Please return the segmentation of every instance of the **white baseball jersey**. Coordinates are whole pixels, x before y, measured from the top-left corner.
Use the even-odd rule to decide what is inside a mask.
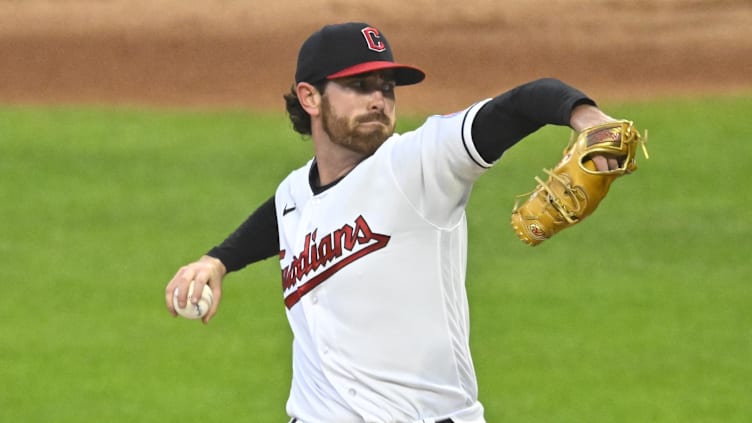
[[[285,308],[293,333],[293,377],[287,412],[304,423],[396,422],[434,421],[450,417],[456,422],[484,422],[482,405],[477,400],[477,383],[469,348],[469,318],[465,284],[467,240],[465,209],[473,182],[491,166],[477,152],[471,138],[471,123],[483,103],[479,103],[458,114],[431,117],[417,130],[390,138],[333,187],[314,195],[308,180],[313,160],[287,176],[275,193]]]

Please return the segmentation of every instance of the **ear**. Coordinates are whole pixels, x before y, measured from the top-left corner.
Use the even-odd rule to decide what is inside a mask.
[[[315,86],[306,82],[301,82],[296,85],[296,93],[299,101],[303,109],[312,117],[320,114],[320,109],[322,93],[317,90]]]

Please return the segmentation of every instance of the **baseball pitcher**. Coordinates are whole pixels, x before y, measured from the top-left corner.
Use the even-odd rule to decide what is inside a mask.
[[[284,99],[294,129],[311,140],[314,156],[282,181],[274,193],[229,236],[200,259],[181,268],[166,287],[166,304],[174,315],[173,292],[177,288],[180,307],[197,300],[187,296],[187,286],[195,280],[197,293],[208,283],[216,298],[204,320],[208,322],[217,311],[225,274],[270,257],[278,256],[281,272],[281,296],[294,337],[291,387],[286,409],[293,422],[311,423],[402,422],[485,422],[469,344],[469,312],[465,286],[467,241],[466,207],[474,182],[498,161],[505,150],[546,124],[571,126],[579,135],[565,151],[565,158],[542,179],[529,197],[511,213],[515,234],[533,246],[591,214],[614,178],[635,170],[634,150],[642,138],[632,123],[607,117],[584,93],[555,79],[536,80],[476,103],[453,114],[429,117],[416,131],[395,134],[395,87],[420,83],[426,77],[421,69],[396,62],[383,32],[365,22],[328,25],[312,34],[300,47],[293,86]]]

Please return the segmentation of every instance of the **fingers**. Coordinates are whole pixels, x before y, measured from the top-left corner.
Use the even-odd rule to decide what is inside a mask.
[[[607,171],[616,170],[620,168],[620,164],[618,159],[614,157],[602,155],[592,156],[592,160],[595,166],[597,171]]]
[[[218,308],[221,298],[222,294],[220,285],[212,286],[210,283],[210,287],[212,291],[213,296],[213,300],[208,312],[203,318],[202,321],[204,324],[208,324],[209,322],[217,312]]]
[[[592,157],[592,160],[595,165],[597,171],[608,171],[609,169],[609,165],[608,161],[605,156],[600,155]]]
[[[209,310],[202,320],[204,324],[207,324],[217,312],[222,296],[222,282],[227,272],[226,268],[222,262],[216,258],[208,256],[205,256],[199,261],[205,265],[202,269],[206,270],[205,271],[196,276],[198,282],[206,281],[212,292],[213,300]]]
[[[167,309],[173,316],[177,316],[177,313],[174,307],[173,298],[175,294],[176,289],[177,293],[178,304],[180,308],[187,306],[187,299],[190,282],[194,279],[194,271],[190,265],[180,268],[179,270],[165,288],[165,298]]]
[[[221,297],[221,280],[216,274],[206,271],[197,271],[194,277],[194,285],[193,294],[187,300],[194,304],[198,303],[205,286],[207,286],[211,289],[212,295],[211,305],[205,316],[202,319],[202,323],[207,324],[216,313]]]

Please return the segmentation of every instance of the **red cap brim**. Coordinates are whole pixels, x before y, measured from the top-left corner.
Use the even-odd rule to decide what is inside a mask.
[[[420,83],[425,77],[425,73],[418,68],[388,61],[372,61],[359,64],[342,70],[329,75],[326,79],[333,79],[347,77],[375,71],[390,69],[395,71],[395,81],[397,85],[410,85]]]

